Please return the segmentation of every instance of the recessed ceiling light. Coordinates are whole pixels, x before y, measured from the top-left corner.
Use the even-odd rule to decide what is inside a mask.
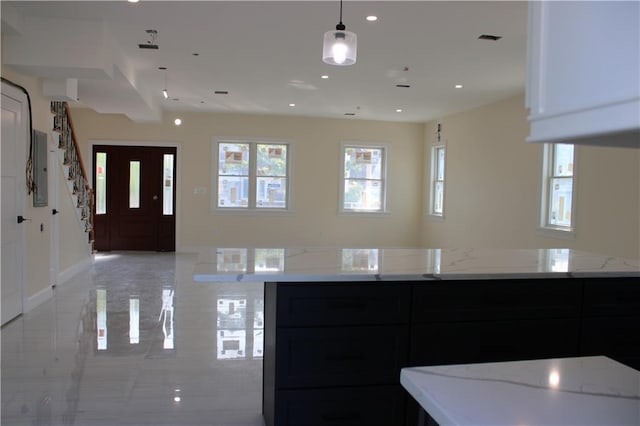
[[[456,84],[454,87],[457,89],[463,88],[463,85],[461,84]]]
[[[401,111],[402,113],[402,109],[396,109],[396,112],[400,113]]]
[[[130,3],[138,3],[139,0],[126,0]]]
[[[294,107],[297,105],[294,103],[290,103],[289,105],[290,107]]]
[[[215,89],[214,94],[219,95],[225,95],[229,94],[229,92],[225,90],[216,90]]]
[[[323,79],[327,79],[330,77],[327,75],[322,75],[321,78]]]
[[[179,98],[174,98],[171,100],[175,101],[179,101]]]
[[[377,21],[378,17],[374,15],[370,15],[366,17],[366,20],[372,22]]]
[[[355,116],[356,114],[352,112],[348,112],[343,115],[347,116]]]
[[[408,84],[396,84],[396,87],[403,88],[409,88],[412,87]]]
[[[176,118],[174,121],[174,123],[176,126],[180,126],[182,124],[182,120],[180,118]]]
[[[191,54],[194,56],[199,56],[199,53],[195,52]]]

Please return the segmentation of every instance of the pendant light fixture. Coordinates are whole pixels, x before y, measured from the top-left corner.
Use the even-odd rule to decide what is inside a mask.
[[[344,66],[352,65],[356,62],[357,50],[357,36],[354,32],[346,31],[346,27],[342,21],[342,0],[340,0],[340,19],[335,30],[328,31],[324,34],[323,51],[323,62],[331,65]]]
[[[164,88],[162,91],[163,97],[166,99],[170,98],[169,97],[167,87],[167,68],[165,67],[158,67],[158,69],[163,70],[165,74],[165,81]]]

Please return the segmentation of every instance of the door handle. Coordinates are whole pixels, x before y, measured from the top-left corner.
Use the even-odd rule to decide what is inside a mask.
[[[52,209],[52,215],[57,215],[55,214],[61,213],[56,209]]]
[[[157,195],[153,195],[152,199],[155,201],[156,200],[158,200],[158,196]]]
[[[17,223],[20,224],[26,221],[30,221],[32,220],[22,217],[24,216],[19,215],[18,217],[17,215]]]

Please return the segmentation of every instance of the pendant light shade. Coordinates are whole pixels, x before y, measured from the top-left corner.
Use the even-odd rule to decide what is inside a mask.
[[[342,22],[342,0],[340,2],[340,20],[335,30],[328,31],[324,34],[323,47],[323,54],[322,58],[324,62],[331,65],[344,66],[352,65],[356,62],[357,52],[357,34],[346,30],[346,26]]]

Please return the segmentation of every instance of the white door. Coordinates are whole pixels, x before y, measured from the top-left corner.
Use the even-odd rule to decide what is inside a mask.
[[[17,90],[4,84],[2,84],[2,108],[1,115],[2,119],[1,142],[1,237],[2,243],[1,250],[1,281],[0,288],[2,304],[1,321],[3,325],[23,312],[23,300],[24,270],[23,263],[25,250],[24,225],[18,224],[18,216],[23,216],[25,181],[25,149],[27,132],[24,125],[28,119],[23,112],[22,94]]]
[[[59,167],[59,156],[58,141],[56,137],[48,137],[48,143],[49,157],[47,174],[49,179],[48,186],[48,201],[51,214],[50,232],[51,238],[50,275],[51,284],[54,288],[58,284],[59,266],[59,223],[58,219],[59,209],[58,191]]]

